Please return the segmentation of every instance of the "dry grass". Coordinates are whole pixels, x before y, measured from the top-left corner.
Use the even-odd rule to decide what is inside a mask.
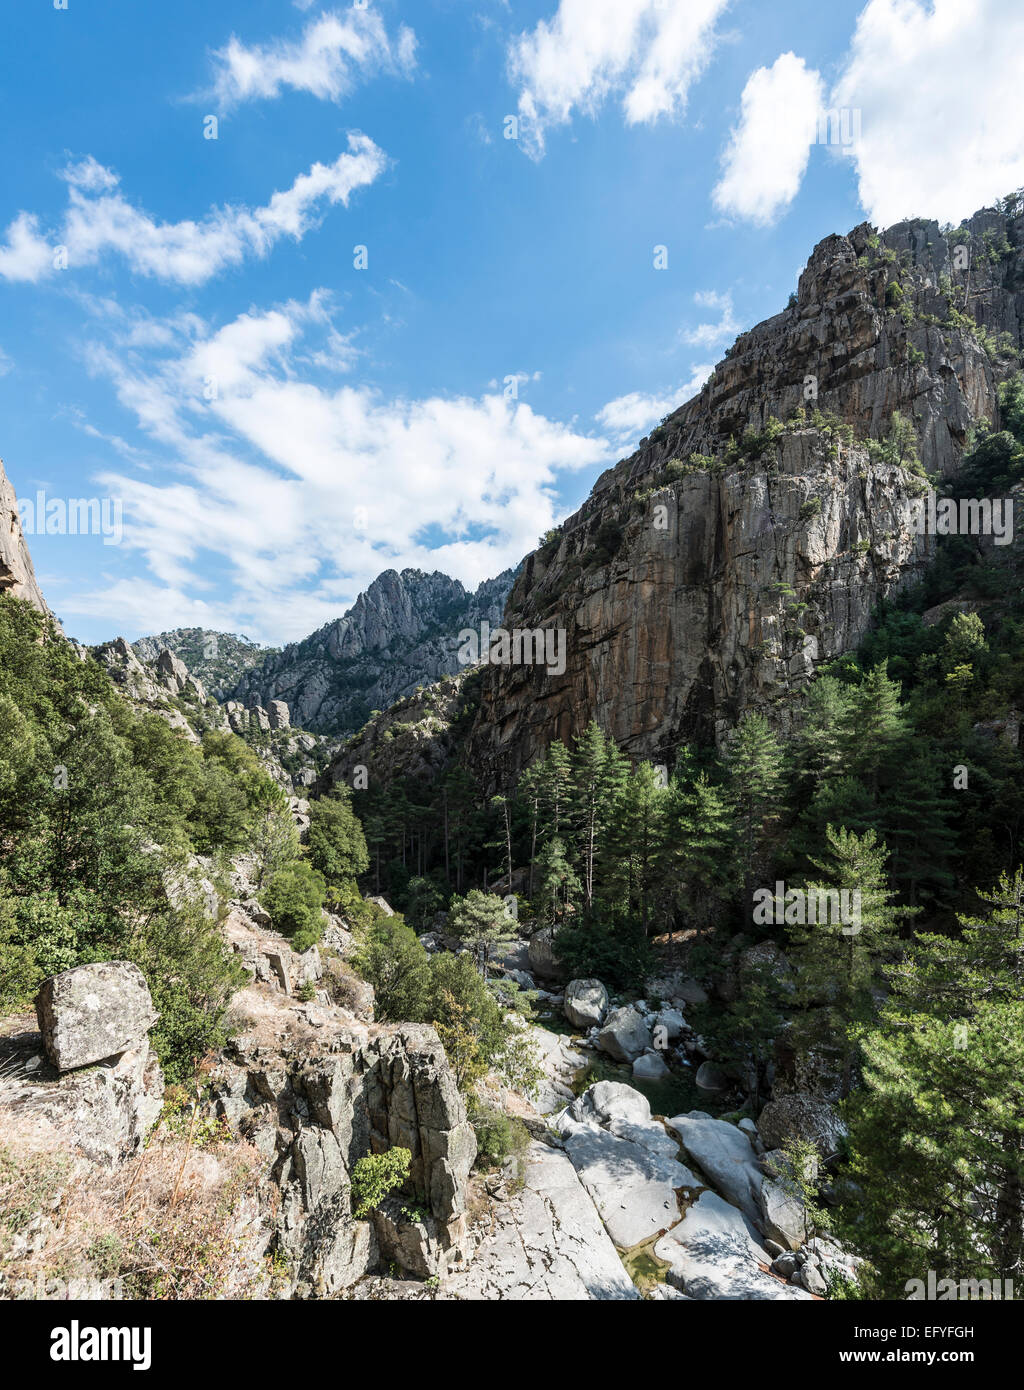
[[[257,1191],[262,1164],[255,1150],[199,1117],[193,1108],[170,1105],[143,1152],[115,1170],[99,1169],[54,1148],[54,1134],[19,1113],[0,1112],[0,1297],[65,1297],[77,1287],[85,1296],[142,1299],[256,1298],[273,1296],[275,1272],[264,1255],[270,1228]]]

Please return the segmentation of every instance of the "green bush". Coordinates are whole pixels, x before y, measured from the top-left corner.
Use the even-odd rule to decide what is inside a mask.
[[[308,847],[310,864],[330,883],[354,879],[366,871],[370,863],[362,827],[351,806],[351,794],[345,786],[338,786],[330,796],[311,802]]]
[[[264,905],[272,918],[275,929],[292,938],[293,948],[300,953],[320,941],[323,927],[322,912],[326,897],[326,885],[322,875],[303,860],[281,870],[271,881],[264,894]]]
[[[507,1114],[493,1105],[483,1104],[473,1110],[469,1116],[476,1135],[478,1149],[477,1164],[486,1167],[499,1167],[510,1159],[521,1160],[531,1141],[530,1133],[521,1120]]]
[[[353,1214],[358,1219],[363,1219],[385,1199],[389,1193],[402,1186],[408,1178],[411,1164],[411,1151],[405,1148],[395,1147],[382,1154],[371,1154],[357,1160],[353,1168],[351,1178],[351,1197]]]
[[[139,966],[149,985],[155,1008],[160,1016],[150,1035],[168,1082],[182,1085],[192,1080],[197,1062],[226,1042],[224,1016],[230,996],[250,979],[226,944],[217,926],[195,902],[181,909],[165,911],[144,924],[128,941],[124,955]]]

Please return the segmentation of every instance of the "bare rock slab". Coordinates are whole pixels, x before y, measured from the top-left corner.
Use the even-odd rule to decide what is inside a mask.
[[[588,1195],[567,1156],[536,1142],[528,1154],[523,1190],[497,1210],[495,1230],[487,1237],[469,1268],[444,1281],[442,1298],[459,1300],[526,1301],[635,1300],[639,1297]]]

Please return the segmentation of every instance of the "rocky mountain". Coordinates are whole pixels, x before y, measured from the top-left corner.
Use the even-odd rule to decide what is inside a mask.
[[[288,703],[294,724],[324,733],[350,733],[362,726],[374,709],[384,709],[424,685],[460,671],[458,633],[465,628],[478,630],[482,621],[498,626],[515,573],[510,570],[468,592],[460,582],[443,574],[409,569],[381,573],[345,615],[301,641],[271,655],[239,679],[230,697],[246,705],[256,701],[265,707],[280,699]]]
[[[125,699],[140,713],[155,713],[180,732],[189,743],[200,744],[203,734],[210,731],[230,732],[238,735],[252,747],[273,779],[290,791],[313,785],[328,752],[320,736],[290,726],[289,710],[285,703],[273,700],[267,710],[255,702],[248,708],[236,701],[218,702],[171,648],[159,648],[155,657],[137,655],[140,643],[130,644],[122,637],[91,649]]]
[[[201,628],[182,628],[141,638],[131,645],[141,661],[156,662],[162,650],[168,650],[183,661],[192,675],[202,681],[212,694],[219,698],[236,684],[245,672],[261,663],[274,649],[256,643],[243,635],[227,634]]]
[[[45,613],[50,612],[37,583],[31,558],[22,530],[16,507],[16,495],[0,459],[0,592],[11,592],[15,596],[26,600]]]
[[[915,524],[915,503],[932,479],[939,487],[957,473],[973,424],[999,424],[998,384],[1018,365],[1024,321],[1024,216],[1020,196],[948,230],[926,220],[906,221],[878,234],[866,223],[816,246],[786,309],[738,338],[699,395],[668,417],[632,455],[600,476],[588,501],[525,560],[510,596],[504,627],[564,633],[566,664],[497,664],[486,666],[470,756],[496,773],[516,770],[557,737],[568,738],[594,718],[628,752],[670,764],[681,740],[719,736],[747,708],[758,708],[785,729],[788,707],[817,666],[853,648],[866,633],[876,602],[915,579],[933,551],[935,541]]]

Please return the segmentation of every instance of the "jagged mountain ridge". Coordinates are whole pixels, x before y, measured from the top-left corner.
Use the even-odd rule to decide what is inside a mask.
[[[459,673],[458,632],[466,627],[477,629],[483,620],[498,626],[515,572],[508,570],[469,593],[459,581],[441,573],[407,569],[383,571],[345,614],[302,641],[270,654],[261,665],[245,673],[227,696],[246,704],[283,700],[288,704],[294,724],[323,733],[350,733],[361,727],[374,709],[383,709],[413,692],[419,686]]]

